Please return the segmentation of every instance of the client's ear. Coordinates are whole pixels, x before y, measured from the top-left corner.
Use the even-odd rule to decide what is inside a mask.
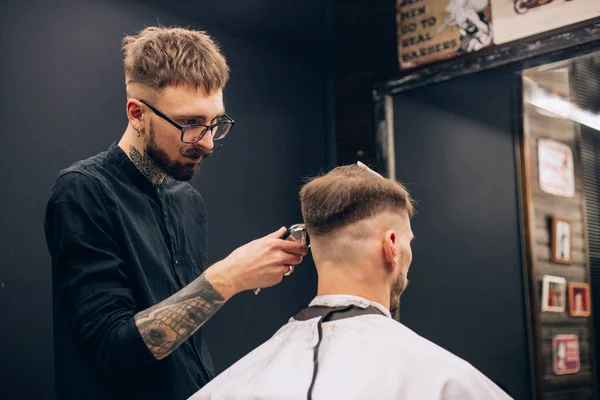
[[[398,252],[396,246],[397,236],[396,232],[392,230],[389,230],[385,232],[383,247],[384,255],[386,262],[386,266],[394,269],[397,263]]]

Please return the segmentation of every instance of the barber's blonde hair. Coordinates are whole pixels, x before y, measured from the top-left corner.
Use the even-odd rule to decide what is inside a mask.
[[[415,214],[414,202],[405,187],[396,181],[379,177],[359,165],[340,166],[326,174],[312,179],[301,188],[300,195],[302,213],[305,224],[310,234],[316,236],[322,236],[363,219],[369,218],[385,211],[398,212],[406,211],[411,218]]]
[[[134,36],[125,36],[123,40],[123,49],[125,54],[124,63],[126,83],[140,83],[151,88],[160,89],[172,85],[186,85],[197,88],[202,87],[210,94],[223,88],[229,79],[229,68],[226,61],[217,44],[205,32],[175,27],[147,27]]]

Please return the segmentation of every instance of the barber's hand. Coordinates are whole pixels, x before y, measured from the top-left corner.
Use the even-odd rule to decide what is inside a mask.
[[[286,231],[284,227],[277,231],[240,247],[234,251],[230,255],[220,262],[215,264],[205,272],[207,279],[226,299],[242,291],[273,286],[281,282],[284,273],[289,271],[289,265],[298,265],[309,250],[299,241],[282,240],[281,238]]]

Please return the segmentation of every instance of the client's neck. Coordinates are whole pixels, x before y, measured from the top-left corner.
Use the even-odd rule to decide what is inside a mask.
[[[369,269],[364,266],[359,266],[325,262],[321,262],[317,268],[318,272],[318,295],[350,295],[359,296],[371,301],[381,304],[389,310],[390,305],[390,289],[385,281],[372,274]]]

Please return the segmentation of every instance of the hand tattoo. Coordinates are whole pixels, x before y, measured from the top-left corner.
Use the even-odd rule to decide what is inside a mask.
[[[165,179],[166,175],[145,152],[143,156],[133,145],[130,145],[130,158],[134,164],[138,169],[153,185],[157,185],[161,183]]]
[[[220,293],[201,275],[196,280],[174,295],[151,308],[136,314],[135,319],[136,325],[146,345],[156,358],[160,360],[168,355],[178,347],[208,320],[223,304],[224,300]]]

